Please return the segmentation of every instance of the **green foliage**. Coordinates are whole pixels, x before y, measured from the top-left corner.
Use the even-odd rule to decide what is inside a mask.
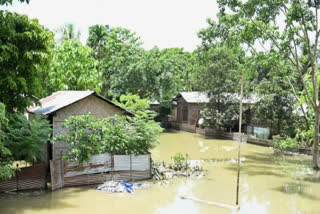
[[[277,135],[273,136],[272,146],[276,149],[282,151],[280,152],[289,151],[296,151],[300,148],[300,144],[296,139],[289,137],[285,138],[285,139],[279,136],[280,135]]]
[[[239,60],[242,54],[235,50],[222,46],[218,46],[216,47],[210,47],[198,53],[201,61],[201,71],[197,77],[197,81],[199,84],[199,88],[203,91],[207,91],[211,98],[205,109],[201,113],[203,119],[204,117],[204,125],[213,128],[231,128],[234,124],[238,117],[239,112],[237,103],[239,103],[238,98],[233,96],[235,92],[239,94],[240,79],[242,75],[241,66]]]
[[[103,139],[104,137],[104,133],[106,129],[104,121],[98,121],[90,114],[87,115],[77,116],[73,116],[64,122],[63,127],[69,130],[68,134],[62,134],[57,137],[57,140],[67,142],[69,145],[69,155],[74,159],[80,161],[78,162],[88,161],[93,154],[98,154],[102,149],[104,143]]]
[[[128,137],[129,137],[129,142],[131,142],[131,152],[135,154],[144,154],[148,152],[150,152],[150,150],[154,148],[159,141],[159,136],[162,132],[163,130],[160,126],[160,124],[150,119],[151,120],[145,120],[144,118],[134,117],[128,117],[129,125],[133,127],[132,132]]]
[[[108,37],[110,32],[110,27],[107,25],[94,25],[89,27],[89,36],[87,41],[87,45],[93,49],[95,57],[99,62],[102,58],[104,53],[103,53],[105,45],[107,45],[108,41]]]
[[[23,114],[14,113],[7,116],[9,120],[8,125],[4,129],[4,144],[10,151],[14,160],[24,160],[28,162],[34,162],[41,161],[43,157],[43,151],[45,148],[46,144],[50,138],[51,131],[51,127],[48,120],[44,116],[38,115],[33,115],[32,119],[28,120]]]
[[[271,135],[278,135],[294,137],[296,133],[296,127],[303,127],[303,123],[301,117],[295,111],[296,109],[295,102],[292,96],[288,95],[288,90],[286,93],[280,94],[270,94],[263,97],[258,103],[254,105],[252,112],[254,112],[254,120],[260,121],[264,121],[264,124],[268,124],[271,129]]]
[[[216,99],[211,99],[211,101],[206,106],[206,108],[201,111],[201,115],[204,120],[204,126],[206,127],[222,129],[226,129],[227,131],[234,126],[238,120],[239,114],[239,109],[238,100],[235,101],[228,96],[221,95],[220,97],[220,101],[218,103]]]
[[[14,0],[0,0],[0,5],[10,5],[8,4],[12,5],[13,1]],[[18,0],[19,2],[24,3],[25,2],[29,4],[30,0]]]
[[[120,99],[120,102],[116,102],[117,104],[126,109],[134,113],[137,113],[141,111],[145,111],[149,109],[150,107],[150,103],[148,99],[141,99],[138,95],[130,94],[130,93],[126,95],[121,95],[119,101]]]
[[[28,18],[27,16],[0,10],[0,90],[0,102],[4,103],[9,112],[13,112],[14,109],[20,112],[24,112],[26,108],[32,104],[32,102],[37,102],[35,97],[40,97],[43,93],[42,87],[43,83],[43,79],[47,72],[52,47],[54,43],[53,34],[45,29],[38,22],[38,20]]]
[[[66,24],[57,30],[58,42],[59,43],[61,44],[62,43],[65,41],[70,40],[79,40],[81,35],[80,31],[78,31],[76,32],[74,24]]]
[[[67,142],[70,146],[69,157],[81,162],[88,161],[93,154],[99,154],[107,152],[114,154],[146,154],[155,146],[158,141],[158,135],[163,131],[159,124],[153,121],[149,121],[136,117],[131,118],[123,116],[115,116],[107,118],[97,119],[90,114],[86,115],[74,116],[65,121],[64,127],[68,129],[68,133],[61,134],[56,140]]]
[[[139,79],[134,80],[128,85],[126,84],[128,76],[132,68],[131,64],[133,64],[139,57],[142,51],[140,38],[133,33],[129,30],[124,28],[112,28],[110,29],[108,25],[104,26],[96,25],[90,27],[88,40],[87,43],[94,51],[95,56],[99,63],[99,71],[102,72],[103,82],[102,94],[105,96],[109,96],[118,97],[124,93],[137,93],[134,91],[124,90],[131,85],[136,83]],[[121,81],[126,80],[126,83]],[[122,91],[119,93],[117,92]]]
[[[300,110],[300,115],[297,114],[297,109],[301,107],[296,104],[297,100],[293,94],[289,83],[284,77],[288,78],[295,87],[299,88],[301,83],[295,79],[295,77],[292,72],[292,68],[288,62],[280,59],[273,53],[260,53],[250,58],[248,69],[257,71],[251,81],[254,92],[262,98],[253,108],[254,116],[254,120],[262,121],[271,128],[271,135],[278,135],[294,137],[296,127],[307,128],[307,126],[303,123]],[[279,72],[278,67],[282,67]]]
[[[296,135],[293,137],[282,137],[278,135],[273,136],[272,145],[275,149],[281,151],[279,152],[292,151],[297,151],[301,148],[303,148],[303,149],[312,147],[313,143],[313,127],[311,126],[309,130],[301,130],[297,128],[296,131],[295,129]]]
[[[174,162],[172,166],[170,167],[176,171],[187,170],[189,167],[188,160],[189,162],[189,155],[187,154],[185,154],[185,156],[181,153],[176,153],[175,155],[170,158],[174,161],[172,162]]]
[[[157,110],[159,114],[160,117],[166,117],[172,114],[172,110],[173,110],[175,106],[172,101],[173,100],[162,100],[159,104],[158,110]]]
[[[238,92],[240,87],[239,81],[241,78],[241,73],[238,54],[231,49],[226,47],[213,47],[202,53],[203,57],[202,62],[202,69],[198,76],[198,82],[201,87],[202,91],[207,91],[214,95],[218,95],[222,93],[231,92]]]
[[[5,105],[2,103],[0,103],[0,137],[1,135],[1,129],[2,127],[7,125],[8,120],[6,116],[6,114]],[[1,137],[0,139],[1,141]]]
[[[93,52],[91,48],[82,45],[80,41],[66,40],[59,46],[57,46],[54,52],[50,70],[48,78],[48,87],[49,93],[59,90],[94,90],[97,92],[99,92],[101,88],[101,73],[96,69],[97,61],[93,57]]]
[[[6,180],[10,178],[14,175],[15,170],[12,167],[12,161],[11,152],[4,146],[3,141],[4,137],[3,133],[2,128],[3,127],[7,126],[7,123],[8,121],[6,117],[5,107],[4,104],[0,103],[0,179],[2,180]]]
[[[150,106],[150,101],[147,99],[141,99],[138,95],[128,94],[126,95],[121,95],[120,98],[120,102],[116,101],[115,102],[120,106],[135,114],[138,117],[145,120],[153,120],[155,116],[155,114],[151,111],[149,110]]]
[[[160,50],[156,46],[148,51],[144,50],[141,46],[140,38],[130,31],[123,28],[111,28],[107,26],[96,25],[89,28],[89,37],[87,43],[94,50],[96,59],[99,61],[99,69],[103,74],[103,84],[102,95],[112,97],[119,98],[121,94],[136,94],[143,98],[147,97],[156,100],[171,100],[176,94],[182,90],[192,90],[194,72],[197,68],[196,58],[194,54],[186,52],[179,48],[172,48]]]
[[[2,142],[0,142],[0,179],[3,180],[7,180],[11,178],[15,174],[15,170],[12,166],[13,161],[12,160],[11,152],[4,146]]]
[[[234,0],[218,0],[220,11],[218,15],[219,21],[215,26],[221,27],[228,30],[226,33],[228,39],[232,40],[235,38],[243,45],[247,46],[251,54],[255,55],[259,54],[255,45],[259,43],[264,49],[265,53],[270,54],[276,63],[274,68],[277,72],[281,73],[289,67],[291,71],[291,75],[287,76],[282,76],[282,80],[290,82],[292,92],[297,98],[297,102],[306,104],[309,110],[314,109],[313,115],[304,115],[306,127],[308,123],[308,118],[313,118],[315,131],[314,132],[313,157],[313,167],[320,170],[319,161],[319,147],[318,143],[319,139],[319,117],[320,113],[319,94],[319,75],[318,64],[319,42],[319,28],[318,24],[319,20],[318,12],[319,8],[319,1],[298,1],[294,0],[284,1],[268,1],[250,0],[246,1]],[[298,82],[302,85],[293,85]],[[285,23],[280,26],[279,23]]]

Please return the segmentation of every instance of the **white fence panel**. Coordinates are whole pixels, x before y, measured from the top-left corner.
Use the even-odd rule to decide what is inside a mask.
[[[142,171],[145,170],[149,170],[150,168],[150,155],[137,155],[139,156],[132,155],[132,170]]]
[[[112,170],[117,171],[121,171],[130,170],[130,155],[114,155],[114,169]]]

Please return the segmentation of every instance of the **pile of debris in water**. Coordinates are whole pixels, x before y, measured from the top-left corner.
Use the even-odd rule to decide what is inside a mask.
[[[189,160],[188,155],[184,156],[179,153],[172,157],[174,163],[170,164],[168,164],[164,162],[153,162],[152,165],[152,171],[153,179],[156,180],[166,180],[175,177],[193,177],[198,179],[202,178],[205,174],[204,170],[201,166],[202,160]]]
[[[144,189],[149,188],[149,184],[141,183],[128,183],[121,181],[108,181],[102,184],[97,187],[97,190],[112,193],[133,193],[134,191],[135,190],[140,189]]]

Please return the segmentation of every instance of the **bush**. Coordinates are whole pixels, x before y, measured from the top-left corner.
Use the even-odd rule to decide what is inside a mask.
[[[8,116],[9,123],[4,129],[4,144],[10,151],[14,160],[24,160],[28,162],[34,162],[41,161],[43,157],[43,150],[46,144],[50,138],[51,131],[51,127],[48,120],[44,116],[40,115],[34,115],[32,119],[28,120],[23,114],[13,113]]]
[[[180,153],[176,153],[175,155],[171,157],[171,158],[174,162],[172,166],[170,167],[176,171],[187,170],[189,167],[188,163],[189,157],[189,156],[187,153],[184,157],[184,155]]]
[[[172,102],[171,100],[165,100],[161,101],[158,108],[159,116],[162,117],[166,117],[172,114],[172,110],[173,110],[175,106]]]
[[[279,150],[282,152],[289,150],[290,151],[297,151],[301,148],[307,148],[312,147],[313,143],[313,126],[311,126],[309,130],[302,130],[296,129],[296,134],[294,138],[288,137],[282,137],[278,135],[273,136],[272,145],[274,148]]]
[[[280,150],[282,152],[290,150],[298,150],[300,146],[299,142],[295,140],[296,139],[290,137],[284,138],[278,135],[274,136],[273,135],[272,145],[275,149]]]
[[[133,118],[122,116],[115,116],[107,118],[99,119],[94,118],[91,114],[86,115],[73,116],[66,120],[63,127],[68,129],[68,133],[64,133],[58,136],[56,140],[64,141],[70,145],[69,153],[68,156],[80,162],[88,161],[93,154],[99,154],[107,152],[114,154],[136,154],[136,155],[149,153],[150,149],[154,148],[158,141],[158,135],[163,131],[159,124],[151,120],[146,120],[139,117],[133,117]]]
[[[14,175],[14,169],[10,166],[12,166],[12,161],[11,152],[6,148],[2,142],[2,140],[4,137],[2,130],[2,127],[7,126],[7,122],[8,122],[6,117],[5,108],[4,104],[0,103],[0,179],[2,180],[6,180],[10,178]]]

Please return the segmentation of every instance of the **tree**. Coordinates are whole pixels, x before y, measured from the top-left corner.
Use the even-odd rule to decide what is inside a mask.
[[[233,93],[238,92],[239,86],[239,80],[241,76],[241,72],[239,70],[239,58],[235,52],[231,49],[227,47],[210,47],[207,51],[202,53],[204,55],[201,66],[202,68],[199,74],[197,79],[201,89],[210,93],[218,96],[223,93]]]
[[[46,144],[50,138],[51,131],[51,127],[47,118],[41,115],[33,115],[32,119],[28,120],[23,114],[15,113],[8,115],[8,125],[4,129],[4,144],[6,148],[10,151],[14,160],[24,160],[28,162],[37,162],[43,160],[43,152],[45,148]]]
[[[254,77],[251,79],[252,83],[252,88],[257,95],[262,98],[253,108],[254,116],[258,121],[262,121],[270,126],[271,135],[280,135],[284,137],[293,137],[296,133],[296,127],[307,130],[309,129],[309,125],[308,120],[304,120],[301,116],[302,110],[301,106],[295,104],[298,102],[292,93],[291,87],[287,80],[283,78],[283,76],[292,79],[292,73],[290,70],[285,73],[280,73],[275,66],[278,66],[277,61],[269,62],[269,55],[266,53],[260,53],[250,57],[250,66],[247,68],[256,71]],[[295,88],[299,87],[299,82],[292,82]]]
[[[0,179],[2,180],[6,180],[10,178],[14,175],[15,170],[12,167],[12,161],[11,152],[4,146],[3,141],[4,137],[3,132],[3,127],[7,126],[8,121],[6,117],[5,107],[4,104],[0,103]]]
[[[0,5],[10,5],[8,4],[12,5],[13,0],[0,0]],[[19,2],[24,3],[25,2],[29,4],[30,0],[18,0]]]
[[[34,19],[30,19],[26,16],[15,13],[11,13],[6,11],[0,11],[0,102],[4,103],[9,112],[17,111],[24,112],[26,108],[34,102],[37,102],[36,97],[40,97],[43,93],[42,82],[47,71],[51,52],[54,42],[52,33],[46,30]]]
[[[53,57],[49,74],[47,81],[48,81],[48,93],[53,92],[59,90],[94,90],[97,92],[99,92],[101,88],[101,73],[96,69],[97,63],[93,56],[93,52],[91,48],[87,46],[83,46],[80,41],[68,40],[63,42],[60,46],[57,46],[53,54]]]
[[[131,112],[136,113],[140,111],[145,111],[149,109],[150,107],[150,101],[147,99],[141,99],[138,95],[128,94],[126,95],[121,95],[118,103],[116,100],[116,102],[117,104]]]
[[[258,53],[254,45],[260,42],[263,47],[265,52],[271,53],[274,60],[285,62],[289,62],[295,77],[298,78],[302,85],[302,90],[298,91],[292,86],[292,92],[300,100],[304,100],[308,107],[314,111],[314,132],[313,155],[313,168],[319,171],[319,117],[320,113],[319,92],[319,73],[318,69],[319,37],[319,21],[318,12],[320,6],[319,1],[301,1],[297,0],[283,1],[259,1],[251,0],[243,2],[236,0],[218,0],[220,10],[219,19],[219,23],[222,23],[229,28],[229,34],[237,35],[243,44],[247,45],[252,54]],[[304,63],[308,59],[310,62],[307,72],[303,72]],[[279,72],[285,68],[281,63],[276,67]],[[286,25],[282,28],[278,19],[279,19]],[[307,52],[303,51],[306,46]],[[265,46],[268,42],[269,47]]]
[[[131,112],[137,117],[141,118],[142,119],[151,121],[154,119],[155,115],[152,111],[148,110],[150,109],[150,102],[148,99],[144,99],[140,98],[140,96],[132,94],[129,94],[125,95],[121,95],[119,99],[119,103],[118,101],[115,101],[118,105],[126,109]]]
[[[123,28],[111,28],[110,30],[108,26],[94,26],[90,29],[96,28],[94,29],[100,28],[104,35],[98,42],[93,42],[94,37],[96,37],[97,31],[91,30],[89,36],[87,43],[96,51],[95,57],[99,60],[99,69],[102,73],[102,95],[109,97],[118,97],[122,94],[128,93],[132,93],[136,94],[136,91],[126,90],[126,89],[135,84],[139,83],[140,79],[136,75],[134,80],[131,78],[132,74],[136,74],[135,70],[133,65],[138,61],[143,52],[143,50],[140,46],[142,43],[139,38],[134,33],[127,29]],[[105,43],[103,49],[98,46]],[[123,82],[124,79],[127,82]],[[128,84],[126,83],[131,82]]]
[[[201,60],[201,69],[197,77],[197,80],[199,84],[199,89],[208,93],[210,97],[210,101],[202,113],[202,116],[205,120],[205,125],[214,128],[227,128],[228,130],[233,127],[238,117],[238,107],[239,97],[234,95],[239,91],[239,81],[242,77],[241,68],[239,60],[242,56],[236,50],[216,44],[216,47],[212,46],[205,49],[198,53]]]
[[[63,140],[70,146],[68,157],[81,162],[88,161],[93,154],[101,154],[107,152],[113,154],[135,154],[137,155],[149,153],[152,148],[154,148],[158,141],[158,137],[162,130],[159,124],[153,121],[147,121],[138,117],[133,117],[133,118],[117,115],[107,118],[96,119],[91,114],[85,115],[73,116],[67,119],[64,123],[64,127],[68,129],[68,133],[63,133],[58,136],[58,140]]]
[[[57,30],[58,42],[59,43],[61,44],[63,41],[72,40],[79,40],[81,35],[80,31],[76,31],[75,28],[74,24],[65,24],[65,25],[61,27]]]
[[[87,40],[87,45],[93,49],[95,58],[100,62],[102,57],[103,57],[103,51],[106,44],[107,46],[108,41],[108,37],[110,33],[111,29],[108,25],[94,25],[89,27],[89,36]]]

